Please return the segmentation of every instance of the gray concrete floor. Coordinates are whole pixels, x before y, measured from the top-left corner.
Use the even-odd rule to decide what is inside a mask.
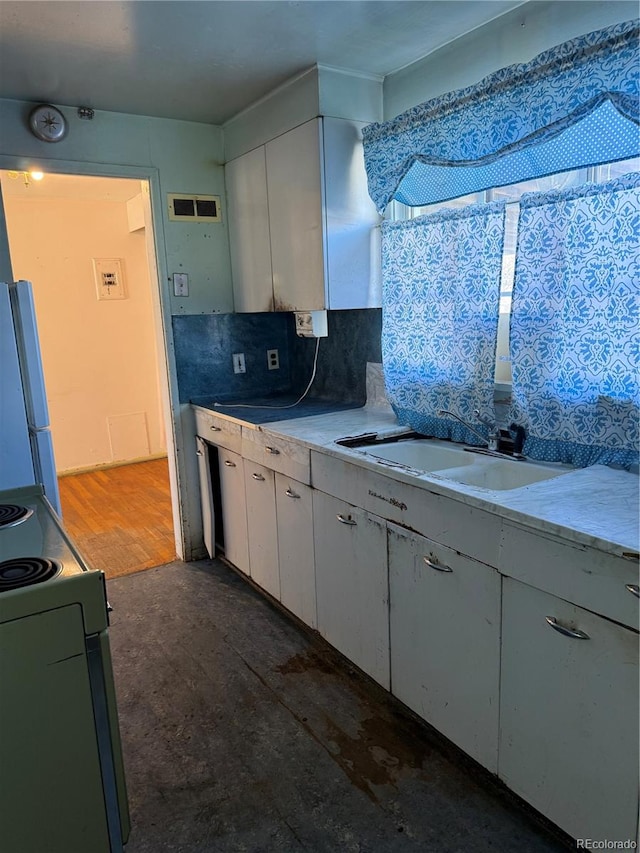
[[[110,632],[133,829],[126,853],[205,853],[293,851],[378,853],[416,851],[423,853],[546,853],[568,849],[567,840],[548,831],[485,774],[313,634],[293,621],[219,560],[174,564],[109,581],[108,594],[114,609]]]

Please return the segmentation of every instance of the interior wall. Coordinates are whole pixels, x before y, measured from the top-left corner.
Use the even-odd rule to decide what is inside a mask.
[[[61,106],[70,126],[67,136],[54,145],[37,140],[28,130],[28,116],[33,106],[30,102],[0,99],[0,165],[8,169],[31,169],[40,166],[45,172],[53,166],[57,171],[70,173],[150,176],[154,193],[152,197],[158,268],[163,299],[161,311],[165,341],[174,450],[175,456],[168,461],[174,501],[174,523],[178,532],[177,551],[185,560],[195,559],[203,554],[197,460],[193,450],[193,418],[188,406],[179,404],[170,314],[203,314],[232,311],[233,307],[224,186],[223,129],[212,125],[95,110],[93,121],[82,121],[73,108]],[[222,223],[175,223],[168,219],[166,193],[177,192],[221,195],[222,202]],[[167,280],[173,272],[189,273],[189,297],[174,297]]]
[[[31,186],[29,199],[4,196],[14,277],[32,280],[58,473],[163,454],[166,448],[160,401],[150,282],[147,262],[144,229],[129,233],[126,201],[38,197],[38,185]],[[94,258],[121,259],[126,295],[125,299],[99,300],[92,262]]]

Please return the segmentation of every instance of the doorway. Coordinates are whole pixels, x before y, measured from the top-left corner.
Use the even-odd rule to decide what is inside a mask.
[[[161,333],[154,307],[155,269],[149,263],[153,250],[146,180],[47,173],[38,181],[30,173],[0,171],[13,277],[32,280],[64,523],[90,565],[113,577],[172,561],[176,556],[163,408]]]

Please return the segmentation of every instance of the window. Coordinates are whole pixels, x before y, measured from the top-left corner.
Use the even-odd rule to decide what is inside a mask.
[[[505,233],[500,292],[500,311],[496,352],[495,377],[496,387],[509,386],[511,382],[511,372],[509,348],[509,326],[515,266],[515,257],[519,204],[519,200],[524,193],[568,189],[587,183],[601,183],[632,172],[640,171],[640,157],[627,160],[555,174],[550,176],[492,189],[433,205],[417,207],[410,207],[394,202],[391,208],[391,218],[398,220],[408,219],[446,209],[458,209],[473,204],[496,201],[506,201]]]

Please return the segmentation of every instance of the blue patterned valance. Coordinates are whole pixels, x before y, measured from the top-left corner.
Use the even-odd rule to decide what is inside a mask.
[[[637,156],[640,149],[638,126],[640,118],[640,65],[638,61],[639,21],[631,21],[586,35],[555,47],[526,64],[510,66],[495,73],[474,86],[444,95],[415,107],[392,120],[367,126],[363,131],[365,159],[370,195],[381,213],[393,198],[411,205],[427,205],[489,188],[510,184],[563,171]]]
[[[527,430],[525,453],[535,459],[566,462],[582,467],[596,463],[629,466],[638,463],[640,390],[640,174],[634,174],[600,185],[585,185],[574,190],[525,195],[521,201],[510,333],[513,381],[513,418]]]
[[[487,434],[473,413],[477,408],[486,419],[494,420],[493,401],[496,339],[498,320],[505,209],[502,202],[468,207],[457,211],[448,210],[402,222],[382,222],[383,319],[382,353],[387,396],[400,422],[423,434],[479,445],[479,438],[452,417],[438,414],[445,409],[477,426],[480,433]]]

